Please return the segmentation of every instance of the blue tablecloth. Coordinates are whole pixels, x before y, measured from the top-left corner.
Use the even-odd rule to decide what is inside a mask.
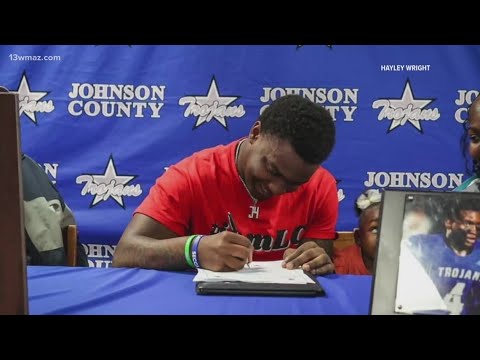
[[[194,272],[177,272],[119,268],[92,268],[46,267],[29,266],[27,272],[28,276],[29,314],[215,314],[278,315],[357,314],[368,314],[372,278],[368,276],[347,276],[331,275],[318,278],[327,293],[325,297],[304,298],[296,297],[225,296],[208,296],[195,294]]]

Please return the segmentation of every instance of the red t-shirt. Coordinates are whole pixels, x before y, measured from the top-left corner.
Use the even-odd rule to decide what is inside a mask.
[[[333,260],[335,267],[335,271],[337,274],[364,275],[370,275],[370,273],[367,269],[363,261],[361,253],[361,248],[355,244],[339,250],[334,249],[334,253]]]
[[[241,181],[234,160],[238,140],[226,145],[221,145],[200,151],[172,166],[158,179],[136,212],[146,215],[156,220],[180,236],[195,234],[208,235],[229,229],[227,212],[231,212],[238,232],[250,239],[255,249],[253,260],[258,261],[283,259],[284,250],[289,247],[295,247],[301,239],[336,239],[335,227],[338,215],[338,199],[335,178],[325,169],[320,166],[309,181],[298,188],[295,192],[283,194],[257,203],[258,217],[248,218],[252,211],[253,202]]]

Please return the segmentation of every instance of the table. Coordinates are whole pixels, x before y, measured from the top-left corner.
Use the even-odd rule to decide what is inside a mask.
[[[180,315],[317,315],[321,314],[342,315],[368,315],[372,280],[372,276],[330,275],[318,278],[327,293],[325,297],[302,298],[298,297],[225,296],[199,295],[195,294],[194,272],[161,271],[131,268],[88,268],[28,266],[27,270],[28,282],[29,314],[60,314],[67,315],[82,314],[95,315],[99,314]]]

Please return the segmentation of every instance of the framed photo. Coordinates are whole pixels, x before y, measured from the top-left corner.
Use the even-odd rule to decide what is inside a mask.
[[[370,314],[436,314],[465,315],[480,314],[480,193],[436,192],[421,192],[386,190],[382,199],[378,249],[373,281]]]

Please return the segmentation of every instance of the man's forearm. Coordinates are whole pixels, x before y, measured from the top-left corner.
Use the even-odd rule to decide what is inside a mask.
[[[184,249],[186,241],[189,237],[180,237],[160,240],[151,238],[144,236],[137,235],[121,243],[117,246],[112,264],[113,267],[138,267],[150,269],[175,270],[182,270],[189,267],[186,261]]]

